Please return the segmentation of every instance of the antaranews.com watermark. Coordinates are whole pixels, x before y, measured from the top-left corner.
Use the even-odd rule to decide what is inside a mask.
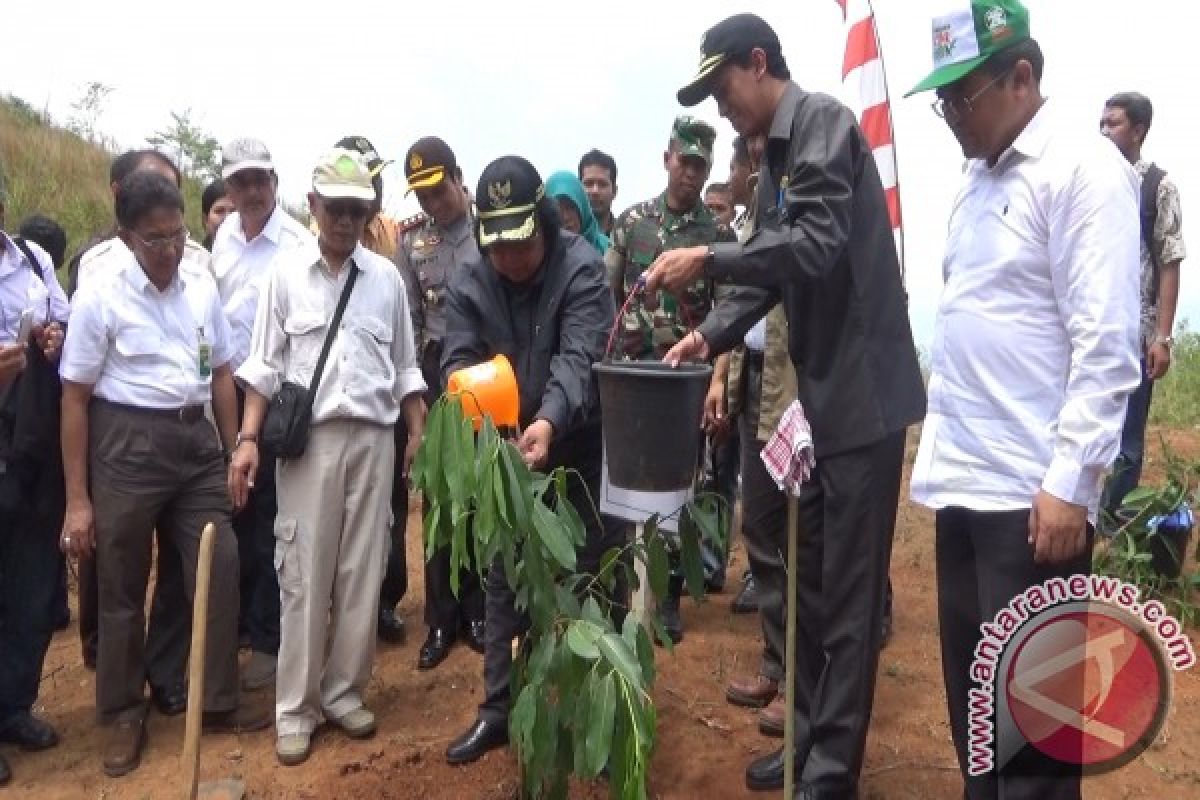
[[[977,777],[998,768],[1028,743],[1059,761],[1081,765],[1087,772],[1100,772],[1120,766],[1140,754],[1156,737],[1170,704],[1171,670],[1183,671],[1196,664],[1196,654],[1181,625],[1156,599],[1143,604],[1138,587],[1110,576],[1076,575],[1050,580],[1026,589],[980,628],[982,636],[974,651],[968,714],[968,774]]]

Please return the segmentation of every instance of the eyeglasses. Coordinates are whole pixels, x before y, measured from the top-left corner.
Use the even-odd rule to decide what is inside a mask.
[[[370,206],[364,203],[353,201],[324,201],[325,212],[333,219],[348,217],[355,221],[366,219],[371,212]]]
[[[179,250],[184,247],[189,236],[189,231],[185,228],[170,236],[147,239],[130,230],[126,232],[141,245],[152,252],[163,253],[170,249]]]
[[[932,110],[938,117],[949,121],[953,121],[969,115],[974,111],[974,102],[988,90],[1007,77],[1010,71],[1006,71],[995,77],[976,92],[968,98],[952,97],[948,98],[939,97],[931,103]]]

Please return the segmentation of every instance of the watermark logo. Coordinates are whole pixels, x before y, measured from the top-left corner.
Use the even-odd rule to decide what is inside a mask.
[[[981,775],[1003,766],[1028,744],[1060,762],[1079,765],[1088,773],[1104,772],[1123,765],[1144,751],[1156,738],[1171,703],[1171,670],[1186,670],[1196,663],[1195,653],[1181,626],[1156,600],[1142,605],[1137,587],[1109,576],[1077,576],[1057,578],[1027,589],[981,627],[982,636],[975,650],[970,676],[976,685],[969,691],[968,774]]]

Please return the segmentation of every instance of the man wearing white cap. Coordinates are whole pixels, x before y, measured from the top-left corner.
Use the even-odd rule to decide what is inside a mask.
[[[215,234],[212,263],[225,316],[232,330],[232,368],[236,371],[247,358],[259,297],[271,266],[279,254],[314,244],[313,236],[275,201],[278,182],[269,150],[260,140],[240,137],[224,147],[222,174],[235,208]],[[243,688],[254,691],[270,685],[274,680],[279,641],[279,591],[274,564],[275,542],[273,528],[276,511],[274,458],[264,458],[247,503],[233,519],[239,543],[242,606],[239,619],[250,641],[252,655],[241,676]],[[239,414],[244,406],[244,393],[238,389]]]
[[[355,739],[370,736],[375,731],[375,718],[362,702],[373,659],[380,584],[387,553],[390,493],[397,460],[391,429],[403,412],[410,435],[399,465],[405,475],[422,437],[424,421],[423,380],[416,359],[412,326],[403,282],[392,264],[359,244],[375,195],[368,167],[359,153],[335,147],[316,166],[308,202],[319,229],[317,242],[282,255],[268,276],[253,331],[250,353],[236,373],[246,392],[245,409],[228,476],[236,506],[244,503],[259,466],[259,438],[269,402],[285,383],[306,387],[311,404],[311,425],[302,454],[277,461],[276,561],[281,594],[280,659],[288,666],[276,676],[277,757],[285,765],[301,764],[309,755],[313,730],[325,719]]]

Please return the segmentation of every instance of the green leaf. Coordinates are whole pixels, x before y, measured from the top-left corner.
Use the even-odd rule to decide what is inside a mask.
[[[500,456],[504,470],[506,483],[512,512],[511,525],[514,530],[522,531],[527,530],[531,523],[530,514],[531,482],[528,471],[515,448],[508,442],[501,442],[500,447]]]
[[[688,503],[686,511],[699,529],[705,540],[724,550],[727,545],[728,520],[723,499],[712,493],[705,493],[697,497]]]
[[[571,622],[567,629],[566,640],[568,646],[574,654],[589,661],[595,661],[601,656],[596,642],[604,632],[600,627],[585,619],[576,619]]]
[[[508,499],[504,479],[503,470],[500,460],[499,452],[497,452],[492,461],[491,479],[493,495],[495,499],[498,513],[498,519],[502,520],[506,528],[512,529],[512,519],[509,512]]]
[[[545,504],[539,501],[534,503],[532,519],[534,529],[542,543],[554,558],[565,570],[572,571],[576,570],[576,556],[575,547],[564,529],[559,523],[558,518]]]
[[[645,683],[637,656],[620,635],[614,632],[607,632],[597,640],[597,646],[601,654],[605,659],[639,695],[645,692]]]
[[[698,599],[703,597],[705,592],[703,564],[699,536],[699,531],[686,507],[684,512],[680,516],[679,525],[680,563],[688,590],[692,597]]]
[[[457,443],[457,455],[462,466],[460,474],[461,486],[461,495],[466,505],[476,493],[476,469],[477,455],[473,423],[468,419],[464,418],[459,421]]]
[[[594,625],[605,630],[609,627],[608,619],[604,614],[594,597],[590,596],[583,602],[582,613],[582,619],[590,622]]]
[[[635,633],[636,639],[635,649],[647,686],[653,686],[656,676],[655,648],[650,636],[645,627],[637,624]],[[673,643],[663,629],[661,633],[662,639],[668,645],[666,649],[669,653],[673,652]],[[659,628],[663,626],[658,622]]]
[[[533,746],[533,734],[536,718],[536,699],[541,687],[533,684],[528,684],[522,689],[514,706],[509,716],[509,732],[519,756],[524,760],[524,756],[530,752]]]
[[[646,571],[651,590],[657,598],[663,598],[667,595],[670,573],[670,566],[664,538],[656,534],[646,542]]]
[[[586,766],[585,777],[597,776],[608,760],[613,739],[613,732],[615,720],[616,686],[614,673],[610,671],[592,683],[592,688],[583,704],[588,706],[586,737]]]
[[[555,587],[555,592],[558,609],[560,614],[571,619],[579,619],[582,614],[582,607],[576,595],[569,589],[560,585]]]
[[[573,548],[580,548],[584,545],[586,537],[586,530],[584,522],[574,505],[567,499],[566,495],[559,495],[556,500],[555,512],[561,526],[567,534]]]
[[[431,559],[442,543],[439,538],[440,528],[441,504],[430,504],[424,515],[423,526],[425,542],[425,556],[427,561]]]

